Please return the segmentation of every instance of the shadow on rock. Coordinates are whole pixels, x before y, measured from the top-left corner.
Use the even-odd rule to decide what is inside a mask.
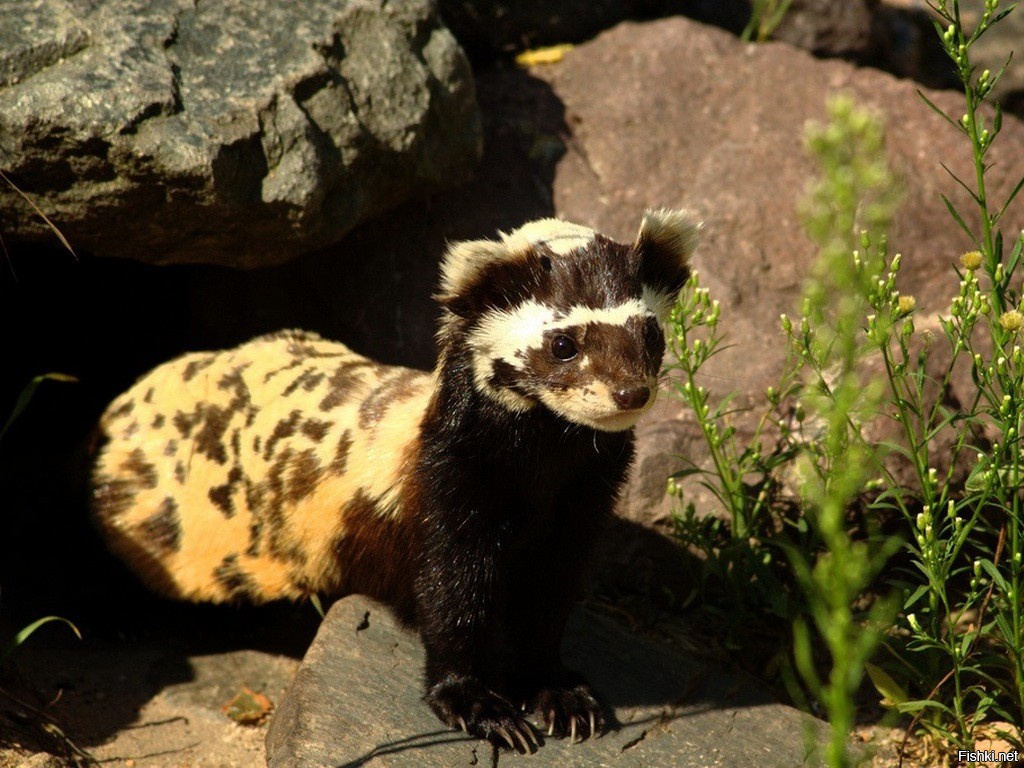
[[[513,229],[525,220],[553,214],[551,187],[568,132],[563,106],[548,84],[518,69],[498,69],[477,75],[486,140],[484,157],[471,182],[368,221],[340,243],[278,266],[246,271],[199,265],[158,267],[33,246],[14,246],[0,267],[0,321],[8,330],[4,375],[0,380],[0,423],[10,411],[24,383],[50,370],[75,376],[77,383],[44,383],[0,445],[0,583],[3,587],[0,638],[10,637],[27,622],[48,613],[66,616],[83,630],[83,642],[48,627],[20,650],[9,669],[37,692],[40,707],[62,691],[59,703],[48,711],[85,747],[102,744],[137,720],[140,712],[160,692],[200,701],[215,712],[240,682],[255,688],[261,678],[283,687],[314,634],[319,619],[310,605],[254,607],[176,605],[150,596],[107,552],[88,520],[89,435],[105,405],[148,369],[185,351],[224,348],[265,332],[298,326],[340,341],[383,362],[427,368],[433,365],[437,268],[446,241],[493,236],[498,229]]]

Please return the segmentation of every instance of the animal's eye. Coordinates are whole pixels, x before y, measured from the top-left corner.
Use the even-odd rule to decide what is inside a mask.
[[[578,349],[575,342],[568,336],[560,334],[553,339],[550,346],[552,355],[556,358],[562,361],[567,361],[573,359],[578,353]]]
[[[540,257],[540,264],[542,268],[545,272],[552,272],[552,264],[551,259],[545,255]]]

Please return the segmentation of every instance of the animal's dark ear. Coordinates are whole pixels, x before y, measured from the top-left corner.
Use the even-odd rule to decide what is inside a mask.
[[[653,293],[660,310],[659,314],[667,315],[668,309],[675,300],[678,293],[690,275],[689,263],[692,255],[697,246],[703,224],[688,211],[657,210],[645,212],[634,247],[638,255],[641,281],[647,290]]]
[[[440,287],[434,297],[442,306],[458,316],[467,317],[478,311],[481,304],[487,304],[487,298],[481,294],[487,293],[487,272],[489,267],[497,262],[508,259],[510,255],[506,244],[500,241],[476,240],[450,244],[442,261]]]

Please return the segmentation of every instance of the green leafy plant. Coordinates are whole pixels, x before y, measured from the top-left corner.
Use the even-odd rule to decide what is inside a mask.
[[[683,499],[686,479],[694,479],[720,502],[724,515],[698,515],[694,503],[688,501],[676,518],[676,535],[701,555],[695,575],[705,606],[715,606],[729,645],[742,646],[749,637],[773,631],[764,621],[751,621],[751,617],[765,613],[784,628],[802,607],[792,602],[788,573],[777,540],[789,536],[801,541],[807,529],[789,526],[785,506],[778,497],[780,487],[774,470],[793,459],[795,447],[782,441],[770,445],[764,434],[772,414],[767,411],[749,438],[742,443],[731,420],[738,410],[732,395],[715,400],[699,382],[705,364],[724,349],[719,328],[720,306],[699,283],[699,273],[693,272],[671,313],[669,343],[673,353],[666,367],[673,390],[693,410],[710,458],[711,469],[692,463],[669,478],[669,494]],[[777,405],[782,399],[774,390],[767,395]]]
[[[821,703],[830,720],[830,737],[825,747],[826,764],[838,768],[854,764],[847,742],[856,719],[855,697],[866,667],[895,611],[890,597],[874,600],[865,611],[853,611],[853,605],[868,589],[898,545],[895,540],[872,538],[866,530],[856,539],[849,535],[851,509],[863,494],[879,455],[864,438],[864,424],[878,413],[882,396],[881,381],[864,373],[871,329],[892,328],[906,313],[882,277],[887,267],[884,247],[871,247],[888,226],[898,199],[897,188],[885,162],[882,123],[844,96],[829,102],[829,124],[808,128],[807,145],[821,168],[821,176],[803,204],[805,227],[820,251],[807,285],[799,324],[783,318],[783,324],[803,386],[793,392],[817,426],[815,439],[807,441],[796,459],[802,510],[823,545],[817,554],[791,548],[788,556],[809,609],[810,620],[795,618],[793,660],[807,691]],[[820,656],[812,651],[819,639],[827,653],[827,675],[819,672]]]
[[[791,654],[802,683],[795,696],[811,695],[829,715],[832,733],[825,754],[829,766],[850,765],[845,739],[853,723],[854,697],[865,670],[887,706],[906,717],[908,729],[958,748],[972,748],[980,724],[1004,721],[1018,743],[1024,720],[1024,501],[1020,433],[1024,426],[1024,318],[1020,285],[1024,232],[1007,244],[1000,224],[1024,185],[1023,177],[1002,200],[993,201],[987,183],[990,150],[1003,124],[998,105],[989,113],[984,103],[1002,72],[978,71],[970,62],[971,46],[1011,10],[989,0],[975,29],[966,31],[957,0],[934,4],[939,35],[962,80],[966,111],[957,119],[921,97],[967,139],[975,177],[950,176],[967,194],[972,206],[963,211],[946,195],[941,200],[973,248],[960,256],[949,312],[939,318],[939,339],[915,329],[916,300],[898,290],[901,257],[887,255],[884,231],[895,210],[896,190],[884,162],[881,126],[846,99],[830,104],[830,125],[812,128],[808,143],[823,172],[803,208],[807,231],[820,249],[798,318],[781,318],[791,353],[782,380],[765,395],[765,411],[751,437],[741,442],[734,426],[734,397],[713,400],[700,386],[701,367],[723,347],[718,306],[693,278],[671,319],[677,392],[693,411],[710,456],[709,467],[690,466],[670,479],[670,491],[681,496],[688,478],[696,477],[721,503],[723,515],[699,515],[685,497],[677,522],[681,538],[700,552],[703,596],[742,611],[735,624],[748,624],[757,613],[792,618],[794,630]],[[950,395],[959,371],[969,372],[974,388],[958,400]],[[866,426],[892,423],[889,439],[878,440]],[[944,336],[949,354],[933,354]]]
[[[1024,365],[1019,336],[1024,320],[1020,312],[1019,272],[1024,236],[1021,232],[1007,256],[1000,222],[1024,184],[1023,176],[1003,201],[994,204],[987,188],[988,154],[1003,125],[998,103],[989,119],[982,107],[1002,72],[977,71],[971,62],[971,47],[1014,7],[1000,9],[998,0],[988,0],[974,30],[965,29],[958,0],[942,0],[931,7],[941,20],[935,27],[959,75],[965,98],[965,113],[957,120],[921,94],[922,100],[967,138],[975,177],[965,181],[946,169],[973,202],[974,211],[962,211],[945,195],[942,200],[954,221],[975,247],[959,258],[959,289],[940,325],[952,353],[947,367],[929,377],[927,347],[915,352],[911,335],[876,339],[887,370],[892,402],[915,480],[909,489],[890,481],[890,492],[879,501],[901,512],[913,531],[907,547],[912,569],[925,577],[922,583],[907,581],[904,626],[910,637],[902,657],[915,654],[916,683],[924,697],[898,705],[930,733],[963,747],[971,746],[976,725],[993,716],[1024,726],[1024,629],[1021,552],[1024,515],[1020,493],[1022,471],[1019,433],[1024,419]],[[954,372],[962,363],[969,366],[976,390],[969,403],[955,409],[927,389],[947,391]],[[957,479],[957,471],[965,465],[971,470],[965,482]],[[948,456],[935,456],[934,446],[949,445]]]
[[[808,143],[822,168],[822,177],[804,207],[808,230],[820,247],[820,255],[806,290],[800,321],[781,320],[792,354],[779,386],[765,392],[766,409],[749,441],[739,445],[728,396],[714,406],[698,382],[701,368],[722,346],[717,330],[718,306],[693,279],[681,296],[670,322],[677,362],[669,368],[682,372],[675,384],[679,396],[692,408],[711,457],[711,469],[691,467],[672,477],[670,489],[678,494],[680,479],[696,474],[721,503],[726,516],[698,518],[691,502],[677,520],[681,539],[703,551],[702,568],[717,583],[726,583],[730,612],[743,608],[743,623],[759,611],[773,614],[793,628],[793,660],[807,692],[826,709],[833,727],[826,753],[830,766],[850,765],[846,742],[854,721],[853,697],[865,667],[893,610],[889,601],[878,601],[861,616],[850,609],[895,549],[894,543],[851,540],[847,534],[849,509],[863,491],[872,462],[861,425],[878,410],[882,387],[865,382],[861,362],[869,348],[862,320],[879,300],[879,273],[887,268],[880,249],[866,249],[853,256],[861,227],[883,231],[895,207],[894,185],[883,160],[880,124],[845,98],[830,103],[830,124],[812,128]],[[780,476],[785,470],[796,480],[787,494]],[[811,650],[820,644],[827,652],[827,661]],[[777,431],[770,441],[765,433],[769,424]],[[705,331],[704,338],[694,337],[697,327]],[[825,663],[830,670],[824,676],[818,671]]]

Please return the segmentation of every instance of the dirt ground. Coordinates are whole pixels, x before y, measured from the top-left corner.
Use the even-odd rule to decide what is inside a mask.
[[[142,613],[131,632],[84,632],[81,642],[57,624],[47,626],[26,642],[0,671],[0,768],[45,768],[86,763],[89,759],[120,768],[246,768],[264,765],[264,742],[268,710],[281,700],[320,619],[309,605],[240,610],[222,607],[217,611],[195,606],[176,606],[153,601]],[[48,759],[43,751],[59,756]]]

